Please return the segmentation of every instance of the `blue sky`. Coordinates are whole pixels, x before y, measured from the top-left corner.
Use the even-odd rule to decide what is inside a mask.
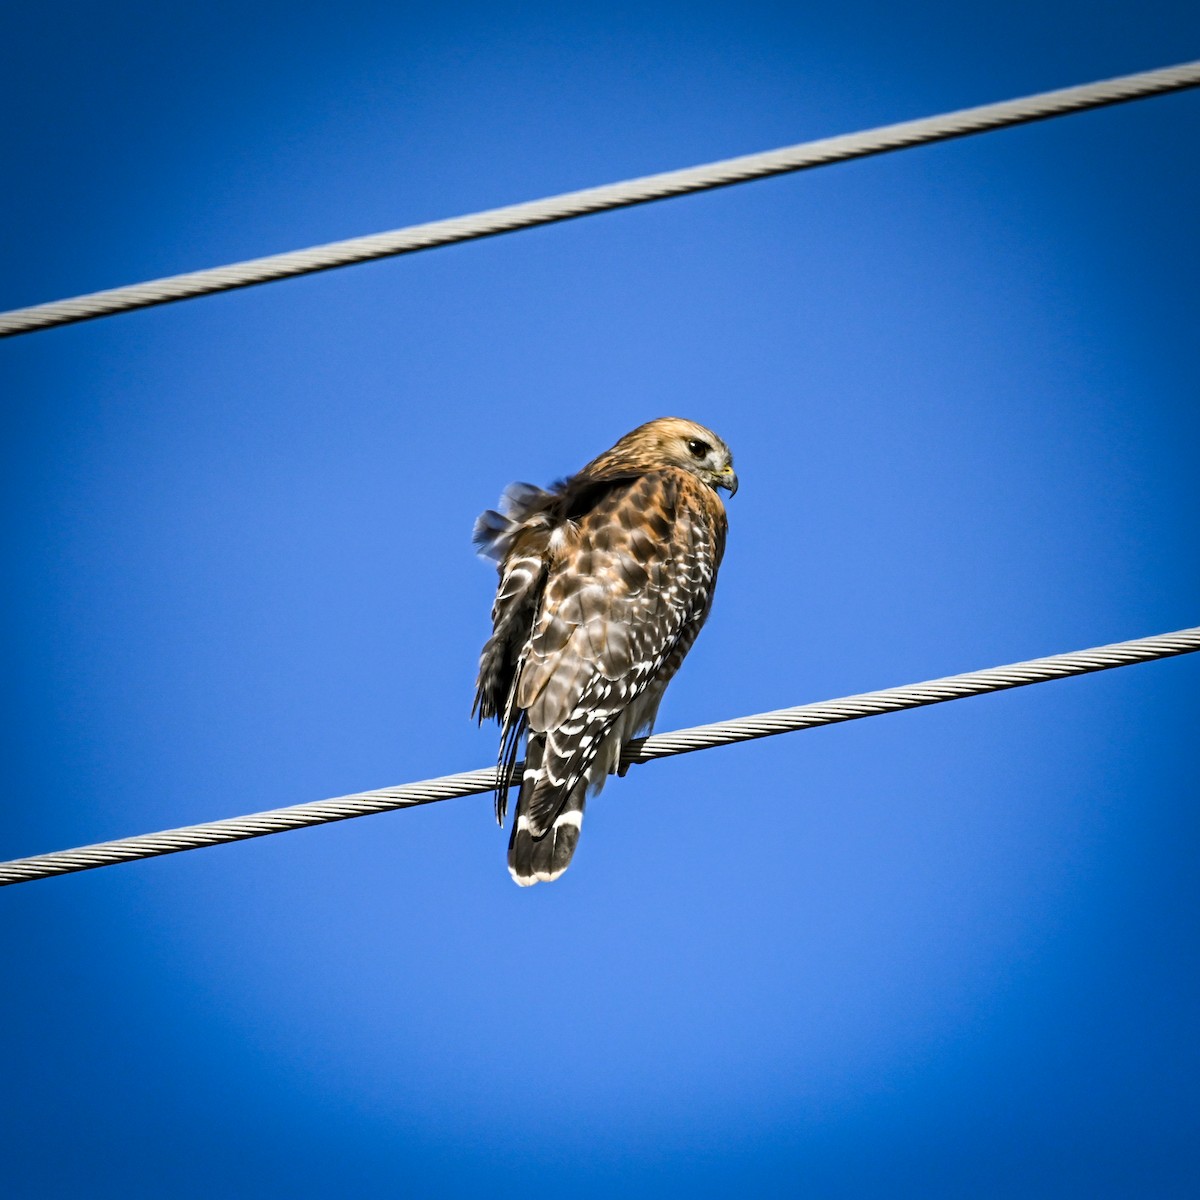
[[[713,425],[734,449],[741,482],[713,617],[662,707],[666,729],[1200,623],[1197,307],[1200,96],[1186,94],[13,340],[0,344],[7,704],[0,856],[12,857],[483,766],[496,746],[467,716],[495,576],[470,550],[471,521],[514,478],[543,483],[573,470],[643,419],[674,412]],[[1197,1187],[1197,661],[1182,659],[637,768],[593,804],[575,866],[553,887],[514,889],[486,796],[4,890],[4,1169],[13,1196],[683,1195],[1187,1196]],[[1188,4],[842,5],[232,5],[42,4],[4,15],[0,306],[11,307],[1199,57],[1200,15]]]

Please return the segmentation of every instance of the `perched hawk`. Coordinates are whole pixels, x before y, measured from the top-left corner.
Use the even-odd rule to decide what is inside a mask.
[[[526,742],[524,770],[508,852],[509,871],[520,886],[557,879],[568,866],[578,840],[587,795],[600,791],[606,775],[616,770],[624,744],[652,725],[664,692],[708,616],[728,525],[718,488],[734,493],[738,484],[728,446],[710,430],[687,420],[667,417],[639,426],[576,474],[547,491],[521,482],[505,490],[500,511],[485,511],[477,521],[473,538],[481,553],[498,561],[500,581],[492,611],[493,633],[482,651],[474,709],[480,720],[496,717],[502,725],[500,768],[511,771],[523,736]],[[497,819],[503,824],[509,787],[501,783],[496,796]]]

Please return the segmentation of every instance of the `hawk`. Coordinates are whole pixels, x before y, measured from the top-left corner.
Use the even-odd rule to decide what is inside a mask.
[[[737,491],[730,450],[714,432],[688,420],[666,416],[636,428],[576,474],[546,490],[519,482],[505,490],[499,511],[484,512],[475,524],[474,541],[480,553],[497,561],[500,580],[492,611],[493,633],[482,650],[473,714],[502,724],[495,814],[502,826],[508,802],[508,779],[524,738],[525,762],[508,851],[509,872],[521,887],[557,879],[568,866],[579,838],[586,798],[600,790],[607,774],[617,771],[625,743],[652,726],[663,695],[708,616],[728,530],[725,509],[717,490]]]

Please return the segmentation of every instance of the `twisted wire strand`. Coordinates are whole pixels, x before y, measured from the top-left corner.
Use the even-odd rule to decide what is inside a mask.
[[[662,199],[674,197],[1186,89],[1200,85],[1200,59],[1191,62],[799,144],[442,220],[125,286],[0,313],[0,338],[166,303],[509,232]]]
[[[622,762],[633,764],[744,741],[918,707],[1199,651],[1200,626],[1180,631],[923,682],[769,712],[638,739],[627,746]],[[496,787],[497,769],[492,767],[371,791],[0,863],[0,886],[230,842],[488,791]],[[512,777],[519,780],[523,764],[516,764]]]

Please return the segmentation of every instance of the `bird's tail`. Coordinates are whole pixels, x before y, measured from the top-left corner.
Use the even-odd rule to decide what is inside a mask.
[[[579,839],[589,781],[582,777],[569,792],[551,779],[542,765],[545,739],[531,737],[527,746],[524,776],[518,798],[508,853],[508,867],[514,881],[521,887],[557,880],[569,865]]]

